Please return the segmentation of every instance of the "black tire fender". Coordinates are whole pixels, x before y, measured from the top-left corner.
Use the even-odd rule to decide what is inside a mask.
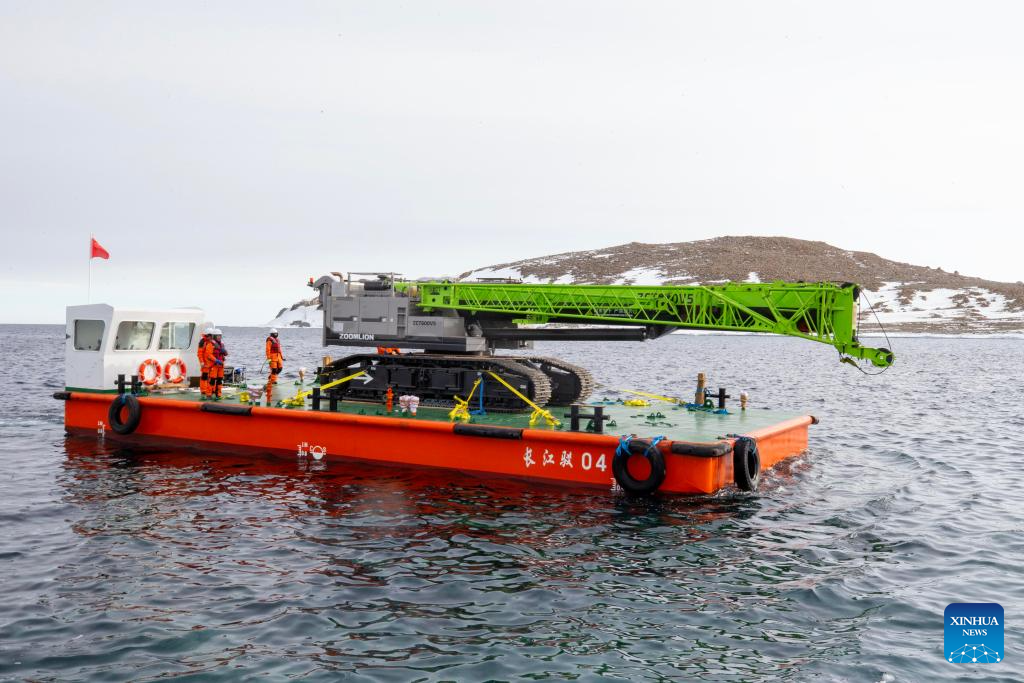
[[[736,486],[740,489],[746,491],[756,491],[760,482],[761,470],[759,453],[756,440],[746,436],[736,437],[733,448],[733,457],[734,479]]]
[[[613,475],[617,483],[627,492],[634,495],[649,495],[655,492],[665,480],[667,472],[665,458],[656,445],[661,438],[650,442],[638,441],[627,441],[618,448],[612,462]],[[645,480],[637,480],[628,471],[627,463],[633,455],[640,455],[649,461],[651,472]]]
[[[108,410],[108,422],[112,430],[119,434],[126,435],[135,431],[140,423],[142,410],[140,402],[136,396],[129,394],[121,394],[114,399]],[[127,409],[127,418],[122,421],[122,409]]]

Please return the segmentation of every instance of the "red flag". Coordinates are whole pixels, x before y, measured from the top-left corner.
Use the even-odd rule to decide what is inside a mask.
[[[104,248],[93,238],[91,238],[90,251],[90,259],[95,258],[109,259],[109,252]]]

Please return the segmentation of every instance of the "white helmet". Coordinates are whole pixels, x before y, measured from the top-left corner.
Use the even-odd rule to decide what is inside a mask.
[[[269,332],[271,334],[277,334],[278,332],[279,331],[275,328],[271,328]]]
[[[215,335],[213,336],[222,335],[222,331],[218,328],[213,328],[210,332],[210,334]]]
[[[209,334],[214,328],[214,327],[213,323],[207,322],[209,323],[205,323],[202,329],[204,334]]]

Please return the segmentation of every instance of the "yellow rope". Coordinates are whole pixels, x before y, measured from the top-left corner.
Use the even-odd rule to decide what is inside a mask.
[[[554,417],[550,412],[537,405],[499,376],[492,371],[488,371],[489,374],[531,407],[534,408],[528,423],[531,427],[535,425],[540,418],[543,418],[549,427],[556,427],[561,425],[561,422]]]
[[[654,399],[676,404],[680,404],[684,403],[681,399],[664,396],[645,392],[626,389],[620,389],[619,391]],[[630,401],[625,401],[625,405],[630,405]]]
[[[304,399],[313,393],[312,389],[306,391],[297,393],[293,397],[282,401],[285,405],[299,406],[304,405]],[[328,383],[319,387],[321,391],[341,384],[361,376],[366,375],[366,371],[360,371],[346,377]]]

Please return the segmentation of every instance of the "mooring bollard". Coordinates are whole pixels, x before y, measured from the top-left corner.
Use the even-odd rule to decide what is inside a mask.
[[[610,416],[604,414],[604,408],[600,406],[594,406],[591,414],[585,414],[581,412],[582,405],[578,404],[571,404],[569,413],[563,414],[563,417],[570,417],[570,431],[580,431],[580,418],[592,420],[594,434],[603,434],[604,421],[610,419]]]
[[[717,394],[712,395],[718,399],[718,408],[724,410],[726,407],[726,399],[731,398],[731,396],[726,393],[726,389],[722,387],[719,387]]]

